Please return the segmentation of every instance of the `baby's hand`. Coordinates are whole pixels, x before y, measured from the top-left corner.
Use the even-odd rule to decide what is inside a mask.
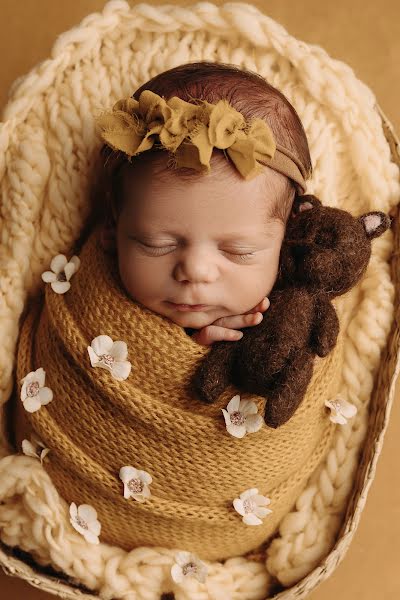
[[[270,300],[266,297],[252,309],[242,315],[235,315],[219,318],[211,324],[200,329],[192,335],[192,339],[201,345],[207,346],[217,341],[238,341],[244,334],[234,330],[259,324],[263,318],[262,312],[266,311],[270,304]]]

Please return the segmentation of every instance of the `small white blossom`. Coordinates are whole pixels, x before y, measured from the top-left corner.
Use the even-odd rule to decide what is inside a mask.
[[[22,440],[22,450],[25,455],[30,456],[34,458],[39,458],[41,463],[43,463],[44,457],[51,451],[45,447],[44,443],[34,434],[31,435],[31,440],[26,439]]]
[[[187,577],[195,577],[199,582],[204,583],[207,576],[207,566],[194,554],[189,552],[183,551],[177,553],[175,557],[175,562],[171,568],[171,576],[176,583],[180,583]]]
[[[227,410],[221,409],[224,416],[227,431],[233,436],[241,439],[247,433],[253,433],[258,431],[262,426],[263,422],[263,418],[257,414],[257,406],[253,401],[240,399],[240,395],[235,395],[230,401],[227,406]]]
[[[344,399],[339,397],[333,400],[329,400],[325,401],[325,406],[331,409],[330,420],[334,423],[343,425],[347,423],[347,419],[352,418],[357,412],[356,406],[348,402]]]
[[[97,518],[97,511],[91,506],[87,504],[83,504],[78,507],[74,502],[72,502],[69,509],[70,517],[70,521],[72,525],[79,533],[83,535],[88,542],[92,544],[99,544],[98,536],[100,535],[101,525]]]
[[[240,494],[240,498],[236,498],[233,502],[233,505],[236,511],[243,516],[243,522],[248,525],[258,525],[262,524],[262,518],[273,512],[273,511],[265,507],[272,501],[269,498],[259,494],[257,488],[253,488],[247,490]]]
[[[69,262],[64,254],[59,254],[53,258],[50,265],[51,271],[44,271],[41,276],[43,281],[47,283],[50,283],[52,288],[56,293],[63,294],[69,290],[71,285],[70,280],[72,276],[80,267],[80,260],[78,256],[73,256]]]
[[[44,387],[45,379],[45,370],[41,367],[34,371],[30,372],[21,380],[22,386],[20,397],[24,405],[25,410],[29,412],[35,412],[40,409],[42,405],[48,404],[53,398],[53,393],[51,389],[47,387]]]
[[[126,342],[120,341],[114,341],[107,335],[100,335],[92,340],[91,345],[87,347],[92,367],[101,367],[111,372],[112,376],[119,381],[127,379],[131,370],[131,363],[126,360],[128,354]]]
[[[120,468],[119,475],[120,479],[124,482],[124,498],[128,499],[132,496],[136,500],[143,503],[148,498],[152,495],[148,486],[152,483],[152,478],[150,474],[145,471],[137,469],[131,466],[125,466]]]

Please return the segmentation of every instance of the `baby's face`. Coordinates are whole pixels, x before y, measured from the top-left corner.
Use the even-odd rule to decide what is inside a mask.
[[[139,183],[129,174],[124,183],[124,204],[117,223],[116,238],[120,277],[129,296],[156,313],[165,316],[182,327],[202,328],[225,316],[242,314],[257,305],[271,290],[276,280],[281,246],[284,235],[284,224],[277,220],[267,220],[268,208],[275,198],[269,197],[265,177],[284,177],[271,170],[246,182],[239,174],[228,180],[220,170],[212,170],[212,162],[210,173],[195,181],[180,180],[170,174],[164,183],[157,178],[145,178]],[[205,305],[199,310],[181,310],[175,304]]]

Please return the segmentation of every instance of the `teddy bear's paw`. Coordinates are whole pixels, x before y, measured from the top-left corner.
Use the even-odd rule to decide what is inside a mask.
[[[281,410],[277,406],[271,407],[271,401],[268,401],[264,416],[264,420],[267,426],[275,429],[279,427],[287,421],[290,416],[286,418],[286,415],[282,414]]]
[[[195,392],[199,399],[203,402],[210,404],[214,403],[223,392],[229,383],[226,378],[211,369],[209,370],[201,365],[195,374],[192,381]]]
[[[198,397],[202,401],[210,404],[216,401],[219,397],[230,384],[234,362],[234,347],[231,342],[218,342],[202,360],[196,370],[192,379],[193,386]]]
[[[289,400],[286,398],[279,397],[277,398],[267,398],[264,416],[265,423],[270,427],[275,429],[281,426],[285,423],[292,417],[300,403],[302,398],[293,399]]]

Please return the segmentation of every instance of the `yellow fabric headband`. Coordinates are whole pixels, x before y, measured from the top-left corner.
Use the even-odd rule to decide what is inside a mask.
[[[213,147],[226,150],[238,171],[247,181],[262,172],[262,163],[292,179],[302,195],[306,189],[304,167],[292,152],[277,144],[270,128],[263,119],[255,118],[249,122],[225,100],[219,100],[215,105],[203,100],[192,98],[197,104],[189,103],[176,96],[166,100],[150,90],[144,90],[140,95],[139,100],[130,97],[117,101],[111,111],[102,114],[95,119],[102,131],[101,136],[108,145],[115,150],[120,150],[130,157],[155,147],[163,147],[173,155],[174,166],[192,168],[198,171],[209,171]]]

